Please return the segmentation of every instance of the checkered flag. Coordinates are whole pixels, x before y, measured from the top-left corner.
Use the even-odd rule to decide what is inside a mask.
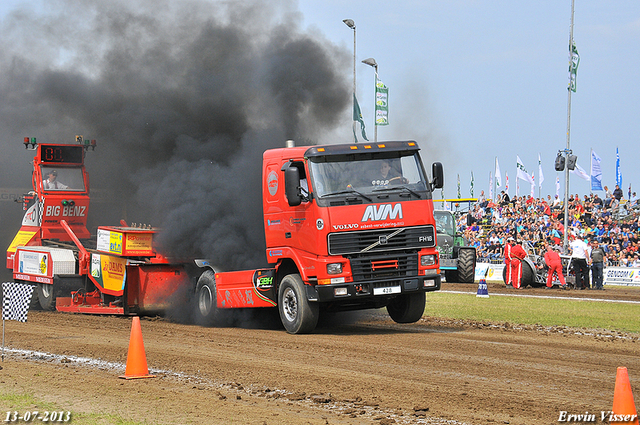
[[[2,320],[14,320],[22,322],[27,322],[27,314],[34,288],[32,285],[12,282],[6,282],[2,283],[3,295],[2,316]]]

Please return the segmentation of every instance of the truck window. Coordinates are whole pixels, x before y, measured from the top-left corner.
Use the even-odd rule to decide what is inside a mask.
[[[85,191],[84,181],[81,168],[58,168],[41,166],[41,170],[43,178],[43,189],[49,191]]]
[[[319,158],[312,158],[310,162],[310,171],[313,189],[318,197],[322,197],[338,192],[353,189],[363,193],[372,193],[374,189],[383,186],[404,185],[415,191],[428,191],[423,169],[417,155],[411,153],[402,157],[388,157],[352,156],[348,158],[344,155]]]

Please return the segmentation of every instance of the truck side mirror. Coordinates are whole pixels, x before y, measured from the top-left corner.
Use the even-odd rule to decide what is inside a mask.
[[[289,206],[296,206],[300,205],[302,200],[301,195],[299,190],[300,184],[300,180],[299,171],[297,167],[288,167],[284,170],[285,176],[285,192],[288,202]]]
[[[444,184],[444,180],[443,167],[440,162],[434,162],[432,165],[432,189],[439,189],[443,188]]]

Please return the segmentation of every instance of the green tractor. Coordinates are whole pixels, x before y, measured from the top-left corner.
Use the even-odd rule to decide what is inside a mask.
[[[457,230],[455,215],[451,211],[443,210],[434,210],[434,216],[436,224],[437,238],[437,249],[439,253],[440,263],[440,268],[444,273],[445,278],[447,282],[473,283],[475,279],[476,257],[476,251],[474,247],[465,246],[465,240]]]

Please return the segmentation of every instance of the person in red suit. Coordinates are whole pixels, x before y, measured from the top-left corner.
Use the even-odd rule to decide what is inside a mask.
[[[510,236],[507,239],[507,243],[504,250],[504,258],[506,270],[506,286],[515,288],[516,289],[521,289],[522,267],[522,260],[526,257],[526,253],[522,246],[516,243],[514,238]]]
[[[514,273],[514,270],[512,270],[512,275],[514,278],[513,287],[516,289],[522,289],[522,261],[526,258],[527,254],[522,245],[515,243],[511,250],[511,255],[513,259],[512,264],[512,268],[516,269],[517,273]]]
[[[562,264],[560,256],[553,248],[553,247],[548,241],[545,245],[546,251],[544,256],[545,262],[548,267],[548,271],[546,287],[548,289],[552,288],[553,275],[556,274],[561,283],[561,288],[566,288],[566,283],[565,278],[563,274],[562,268]]]
[[[511,251],[515,241],[513,237],[509,236],[506,241],[503,254],[506,273],[505,283],[507,288],[513,287],[513,282],[511,268],[511,264],[513,259]]]

